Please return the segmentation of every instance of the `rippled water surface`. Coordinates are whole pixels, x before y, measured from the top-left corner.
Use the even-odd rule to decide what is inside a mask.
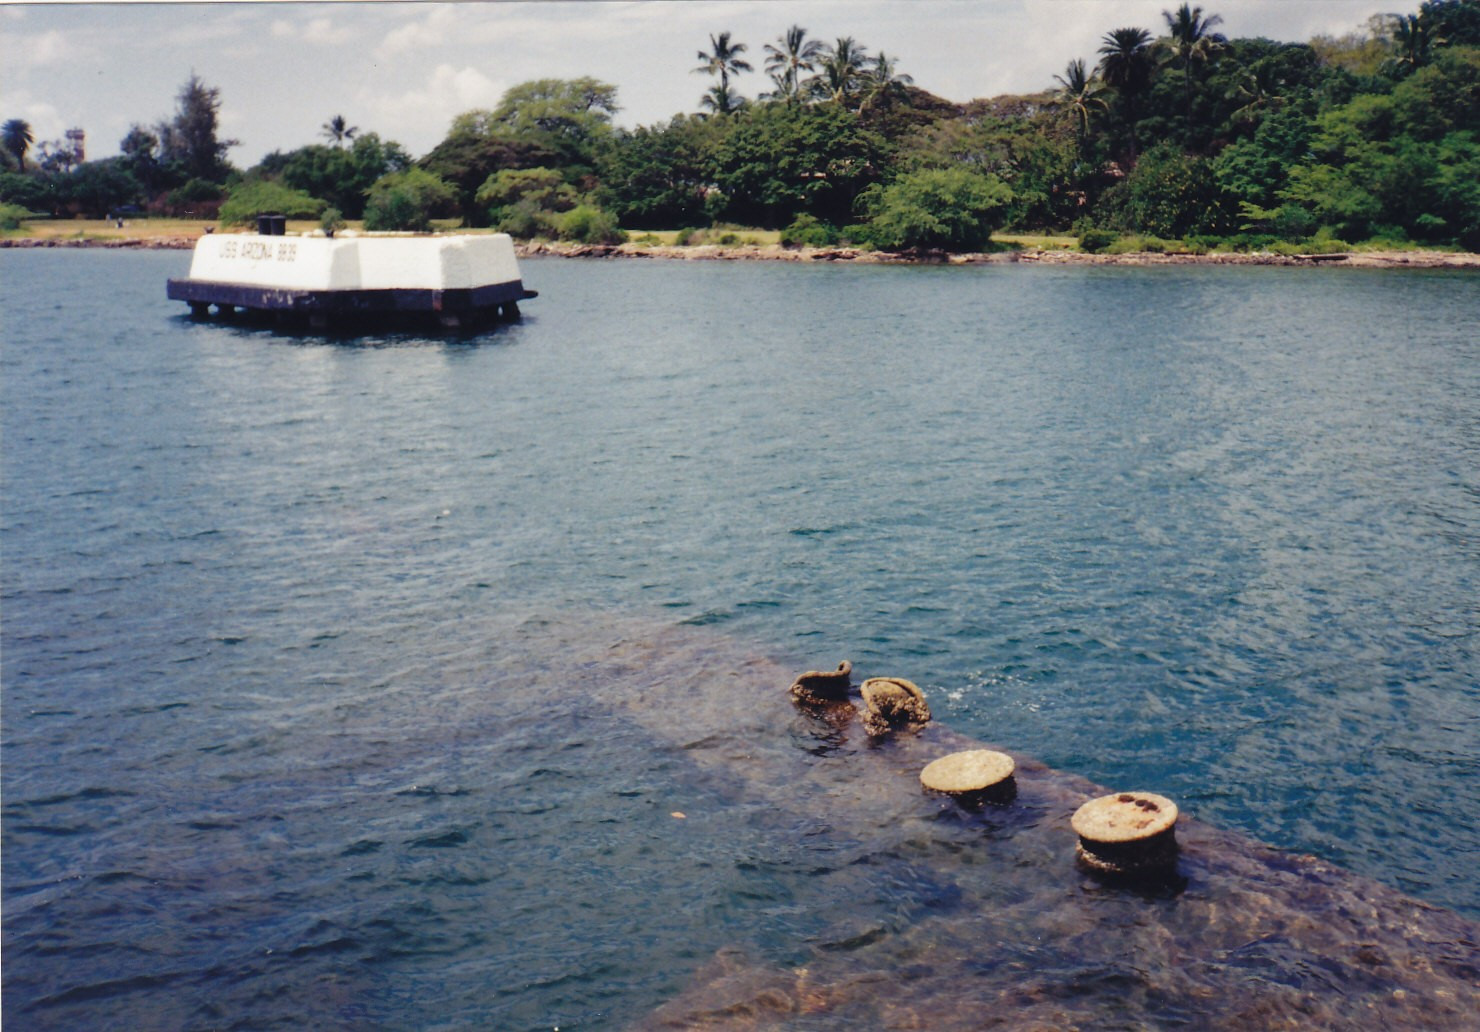
[[[1473,921],[1480,902],[1480,298],[1474,273],[1262,268],[900,268],[711,263],[526,261],[526,320],[477,338],[341,340],[190,321],[162,295],[183,253],[0,252],[3,513],[4,1017],[22,1027],[608,1027],[663,1019],[663,1008],[746,984],[756,999],[827,999],[806,1027],[845,1027],[841,964],[827,994],[737,971],[827,972],[830,957],[938,963],[982,905],[1019,911],[994,971],[1062,972],[1061,991],[1002,1001],[1027,1013],[1046,1000],[1131,1024],[1186,1021],[1176,995],[1134,992],[1085,924],[1125,903],[1088,891],[1027,831],[1057,820],[1075,781],[983,829],[881,786],[918,759],[908,742],[877,747],[773,704],[793,671],[851,658],[861,675],[904,675],[923,686],[940,727],[1009,748],[1087,783],[1162,791],[1209,825],[1329,862]],[[1308,1000],[1352,991],[1285,940],[1251,932],[1219,951],[1215,966]],[[1127,947],[1161,955],[1219,925],[1196,908],[1218,880],[1189,867],[1190,887]],[[1292,889],[1289,907],[1341,909]]]

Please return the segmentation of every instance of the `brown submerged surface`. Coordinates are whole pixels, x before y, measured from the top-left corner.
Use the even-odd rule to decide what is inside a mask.
[[[1009,805],[970,811],[920,789],[918,770],[938,755],[983,745],[938,724],[870,740],[856,701],[821,709],[798,708],[786,690],[797,670],[737,653],[734,642],[692,627],[652,632],[649,627],[591,654],[590,637],[570,645],[581,688],[661,741],[677,742],[699,769],[732,785],[735,804],[774,815],[778,843],[801,835],[846,844],[850,862],[818,866],[816,878],[867,881],[895,859],[934,883],[934,905],[890,908],[884,894],[800,946],[803,963],[777,967],[743,944],[719,952],[693,976],[689,987],[636,1025],[640,1028],[1101,1029],[1189,1024],[1224,1029],[1461,1028],[1480,1014],[1480,961],[1475,923],[1309,856],[1286,854],[1184,815],[1176,830],[1181,849],[1174,878],[1148,884],[1107,883],[1077,867],[1070,818],[1079,804],[1110,791],[1157,786],[1100,786],[1011,751],[1010,743],[989,743],[1017,760],[1018,798]],[[724,834],[725,813],[707,815],[714,834]]]

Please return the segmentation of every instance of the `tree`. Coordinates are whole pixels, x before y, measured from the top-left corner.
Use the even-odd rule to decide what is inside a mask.
[[[413,168],[403,172],[390,174],[381,178],[368,191],[364,221],[365,227],[371,231],[390,230],[425,232],[431,230],[431,219],[453,215],[457,209],[457,194],[453,188],[436,176],[420,168]]]
[[[725,83],[721,82],[711,86],[701,98],[700,106],[717,114],[727,114],[738,110],[746,105],[745,98],[734,94]]]
[[[457,188],[464,212],[475,226],[485,215],[476,202],[476,192],[490,176],[505,168],[557,168],[567,182],[578,183],[594,175],[613,142],[612,116],[619,110],[616,87],[584,76],[574,80],[544,79],[522,83],[507,90],[496,108],[467,111],[455,118],[447,136],[418,164]]]
[[[887,186],[870,190],[860,201],[870,219],[866,236],[876,246],[888,249],[942,249],[952,251],[978,251],[990,247],[990,237],[1011,199],[1011,190],[996,177],[959,168],[923,170],[906,174]]]
[[[807,40],[805,28],[794,24],[776,43],[780,45],[766,44],[764,48],[767,55],[765,69],[777,87],[777,96],[792,104],[801,99],[803,73],[812,73],[825,48],[820,40]]]
[[[825,50],[821,58],[819,73],[810,80],[813,90],[822,97],[844,107],[850,106],[850,102],[860,91],[865,80],[869,58],[866,50],[852,37],[843,37],[836,40],[833,46]]]
[[[0,172],[0,203],[17,206],[27,211],[55,211],[57,207],[57,177],[11,172]]]
[[[1446,41],[1434,31],[1431,18],[1423,10],[1419,14],[1397,15],[1387,15],[1394,53],[1386,66],[1399,75],[1410,74],[1429,62],[1433,49]]]
[[[269,180],[245,179],[235,184],[228,192],[228,196],[220,208],[219,217],[223,224],[231,225],[247,224],[262,214],[278,214],[297,219],[319,218],[326,206],[324,202],[303,192]]]
[[[367,189],[384,175],[404,171],[412,165],[409,154],[397,143],[383,141],[373,132],[356,137],[351,148],[312,144],[287,153],[275,152],[265,157],[250,173],[260,177],[277,179],[285,185],[321,199],[340,210],[344,217],[354,219],[362,217]]]
[[[6,121],[0,128],[0,144],[7,155],[14,159],[15,168],[19,171],[24,171],[26,154],[34,142],[34,137],[29,123],[21,119],[14,118]]]
[[[1432,32],[1449,46],[1480,46],[1480,0],[1426,0],[1419,8],[1419,17],[1428,21]]]
[[[41,142],[39,149],[39,165],[44,172],[64,174],[70,173],[80,163],[78,151],[74,142],[70,138]]]
[[[358,127],[349,126],[345,118],[337,114],[321,127],[321,134],[336,147],[342,147],[346,141],[353,139],[359,131]]]
[[[706,193],[711,212],[747,224],[778,228],[789,224],[803,211],[835,224],[850,220],[858,193],[880,179],[888,143],[862,125],[856,113],[831,104],[813,105],[766,104],[752,106],[723,121],[716,133],[708,159],[714,189]]]
[[[1201,7],[1194,7],[1185,2],[1174,12],[1162,11],[1169,30],[1169,38],[1162,43],[1173,67],[1181,67],[1183,74],[1187,118],[1190,125],[1192,119],[1193,69],[1195,64],[1205,63],[1227,46],[1227,37],[1211,30],[1223,20],[1216,14],[1203,19]]]
[[[1115,89],[1121,104],[1122,114],[1130,135],[1130,150],[1133,158],[1137,149],[1135,126],[1136,114],[1135,101],[1149,86],[1153,67],[1151,50],[1152,38],[1148,30],[1127,27],[1114,30],[1103,37],[1099,52],[1101,59],[1098,65],[1100,76],[1106,84]]]
[[[604,161],[600,174],[614,194],[611,204],[625,226],[653,229],[700,225],[707,221],[705,199],[714,187],[714,153],[717,139],[731,128],[729,120],[706,119],[701,116],[678,115],[663,126],[640,127],[620,135]]]
[[[713,108],[717,114],[725,114],[735,109],[737,99],[730,89],[730,75],[753,70],[751,65],[738,56],[747,49],[745,43],[731,43],[731,32],[725,31],[717,36],[710,34],[710,51],[699,50],[697,54],[701,64],[692,71],[696,74],[706,74],[718,77],[719,83],[705,95],[704,105]]]
[[[567,142],[581,150],[581,157],[590,158],[589,148],[610,135],[612,118],[620,109],[617,99],[617,88],[590,77],[575,79],[544,79],[525,82],[509,88],[489,116],[490,131],[502,131],[514,137],[543,135],[546,139]]]
[[[159,135],[163,161],[178,166],[183,177],[200,179],[216,183],[224,182],[229,171],[225,156],[228,149],[239,144],[236,140],[220,140],[217,135],[220,104],[220,90],[207,85],[193,72],[177,96],[178,108],[175,117]]]
[[[501,231],[525,238],[537,235],[541,230],[554,229],[556,225],[553,216],[573,209],[581,201],[578,192],[563,180],[559,172],[551,169],[538,168],[534,169],[504,169],[491,176],[476,193],[476,204],[487,210],[492,225]]]
[[[894,59],[881,52],[874,57],[871,67],[865,71],[864,78],[863,98],[859,108],[860,112],[872,107],[876,107],[901,95],[905,87],[913,84],[914,79],[910,75],[897,71]]]
[[[1120,229],[1168,238],[1179,238],[1190,234],[1223,232],[1231,227],[1233,200],[1222,193],[1206,160],[1182,153],[1174,144],[1163,142],[1147,150],[1128,177],[1105,195],[1106,209]]]
[[[1055,76],[1061,87],[1058,94],[1059,99],[1072,113],[1075,121],[1077,142],[1082,155],[1089,133],[1092,112],[1108,110],[1108,106],[1103,97],[1104,83],[1089,73],[1082,58],[1070,61],[1063,76]]]
[[[58,192],[64,208],[72,213],[99,219],[125,205],[142,201],[142,187],[131,171],[125,158],[115,157],[103,160],[83,163],[58,183]]]
[[[146,193],[152,197],[162,186],[164,179],[160,165],[160,145],[158,136],[135,122],[120,143],[119,148],[129,170],[142,185]]]

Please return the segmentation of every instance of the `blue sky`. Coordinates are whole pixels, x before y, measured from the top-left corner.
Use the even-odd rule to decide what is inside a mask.
[[[766,87],[763,46],[797,23],[825,41],[850,34],[871,51],[885,50],[922,87],[954,101],[1048,88],[1070,58],[1092,59],[1102,34],[1129,24],[1160,32],[1170,0],[677,0],[648,2],[566,2],[364,3],[98,3],[0,4],[0,119],[25,118],[39,141],[54,139],[74,125],[87,131],[89,159],[113,155],[132,122],[150,124],[173,113],[178,89],[193,71],[222,92],[222,136],[241,140],[228,157],[247,168],[268,152],[317,142],[322,124],[340,113],[353,125],[399,142],[417,157],[434,147],[459,112],[494,106],[507,87],[534,78],[592,76],[618,87],[621,125],[651,124],[697,108],[708,80],[691,72],[710,34],[730,30],[758,71],[738,79],[739,92],[752,96]],[[1362,28],[1371,15],[1388,10],[1417,10],[1417,1],[1395,5],[1385,0],[1230,0],[1204,3],[1205,11],[1222,15],[1225,34],[1303,41],[1318,33],[1339,35]]]

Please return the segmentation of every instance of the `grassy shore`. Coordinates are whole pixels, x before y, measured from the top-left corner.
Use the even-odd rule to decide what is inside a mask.
[[[634,257],[691,259],[741,259],[795,261],[853,261],[867,263],[926,262],[960,264],[1019,262],[1050,264],[1277,264],[1281,265],[1338,264],[1373,267],[1445,267],[1480,268],[1480,254],[1435,250],[1387,250],[1358,248],[1338,254],[1283,254],[1215,252],[1204,254],[1136,250],[1091,254],[1081,251],[1076,238],[1068,235],[999,233],[992,240],[1002,249],[993,253],[960,255],[880,253],[851,247],[783,248],[777,231],[734,227],[720,227],[699,232],[678,230],[630,232],[628,242],[620,245],[593,245],[535,241],[519,245],[521,255],[548,255],[570,257]],[[206,232],[232,232],[206,220],[150,218],[122,220],[30,220],[19,229],[0,233],[0,247],[77,246],[157,248],[188,248]],[[286,224],[290,235],[316,231],[317,221],[298,220]],[[436,226],[440,230],[457,230],[455,221]],[[482,234],[490,230],[459,230]]]

